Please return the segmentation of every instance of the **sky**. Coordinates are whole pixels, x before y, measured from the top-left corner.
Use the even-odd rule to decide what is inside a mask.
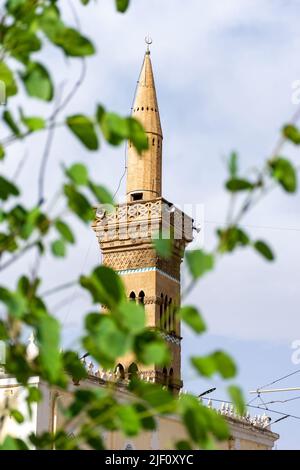
[[[96,103],[103,103],[109,109],[124,115],[129,114],[136,84],[145,48],[144,37],[149,33],[153,40],[151,52],[164,136],[163,155],[163,196],[177,204],[204,204],[204,220],[200,220],[205,249],[214,247],[216,226],[223,223],[228,206],[228,198],[224,189],[226,174],[224,159],[233,149],[239,153],[241,172],[255,171],[272,152],[282,126],[297,109],[292,101],[293,83],[300,78],[300,35],[299,24],[300,2],[285,0],[234,0],[202,2],[198,0],[132,0],[128,13],[121,15],[115,11],[112,0],[100,0],[83,9],[78,1],[64,2],[64,12],[70,23],[76,22],[71,2],[75,7],[82,31],[86,32],[96,45],[97,55],[87,60],[87,73],[84,83],[67,109],[68,114],[80,112],[93,114]],[[276,254],[276,263],[268,263],[251,251],[240,251],[221,260],[214,271],[199,283],[186,302],[197,305],[206,319],[208,331],[202,338],[196,337],[187,329],[183,329],[183,377],[186,389],[198,393],[214,386],[218,388],[210,397],[224,400],[226,387],[219,381],[201,381],[189,366],[188,356],[223,348],[236,358],[240,372],[236,380],[244,389],[247,401],[254,397],[247,392],[300,369],[292,360],[292,343],[300,338],[299,304],[300,228],[299,210],[300,194],[289,196],[277,189],[258,205],[244,220],[245,228],[252,237],[268,241]],[[115,192],[124,169],[124,147],[111,148],[103,142],[100,152],[90,154],[63,128],[56,133],[47,172],[46,199],[50,200],[61,179],[60,162],[85,161],[92,176]],[[76,274],[88,271],[102,260],[93,231],[76,223],[77,244],[65,261],[53,261],[49,256],[40,268],[47,288],[74,279]],[[44,136],[34,136],[23,145],[13,145],[5,164],[0,162],[0,170],[12,176],[25,154],[26,162],[18,178],[28,204],[35,202],[37,195],[33,182],[37,175],[37,161],[43,150]],[[83,313],[91,308],[88,296],[76,288],[68,292],[50,299],[49,304],[63,323],[64,345],[77,347],[76,338],[80,337]],[[76,81],[80,73],[80,65],[71,59],[66,59],[49,45],[46,51],[46,63],[54,72],[54,80],[66,93]],[[277,449],[300,449],[300,419],[290,418],[274,424],[273,431],[280,433]],[[271,409],[300,417],[300,391],[263,395],[264,402],[297,398],[287,403],[273,403]],[[20,271],[31,268],[34,262],[30,255],[5,272],[5,281],[12,285]],[[49,106],[36,102],[30,104],[30,113],[49,113]],[[298,373],[275,386],[300,386]],[[300,151],[288,145],[282,151],[297,163]],[[125,191],[124,179],[117,197],[122,201]],[[270,413],[274,421],[280,416]],[[184,269],[182,282],[187,282]]]

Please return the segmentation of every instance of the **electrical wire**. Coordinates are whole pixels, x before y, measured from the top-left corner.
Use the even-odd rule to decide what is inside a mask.
[[[300,228],[292,227],[266,226],[260,225],[246,224],[242,224],[244,227],[251,228],[265,229],[270,230],[289,231],[300,232]],[[222,222],[206,220],[204,220],[204,223],[219,225],[222,225]]]
[[[273,385],[283,380],[299,373],[300,373],[300,369],[299,369],[295,371],[279,378],[269,383],[263,385],[258,388],[257,387],[257,392],[258,392],[262,389],[268,386]]]
[[[300,398],[300,396],[298,396],[293,398],[282,400],[274,400],[267,402],[263,403],[266,405],[270,404],[281,403],[281,404],[286,403],[292,401],[299,400]],[[255,398],[257,398],[256,396]]]

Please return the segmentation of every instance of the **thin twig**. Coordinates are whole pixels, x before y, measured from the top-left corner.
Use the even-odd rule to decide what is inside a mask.
[[[76,280],[65,283],[54,287],[43,292],[42,292],[41,296],[44,297],[52,295],[58,292],[69,288],[77,284],[79,282]]]
[[[37,245],[37,243],[40,241],[38,240],[35,241],[27,245],[20,251],[18,253],[14,255],[7,261],[0,266],[0,271],[2,271],[11,265],[24,255],[27,252]]]
[[[49,128],[47,137],[42,158],[39,172],[38,183],[38,206],[41,206],[44,202],[44,192],[45,178],[47,163],[49,158],[54,137],[55,129],[55,120],[57,115],[61,97],[62,89],[61,89],[56,99],[53,113],[50,117],[49,122]]]

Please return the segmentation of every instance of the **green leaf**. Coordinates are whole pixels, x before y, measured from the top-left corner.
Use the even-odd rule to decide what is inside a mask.
[[[11,253],[16,251],[18,247],[14,236],[12,235],[7,235],[3,233],[0,233],[0,253],[2,253],[6,251]]]
[[[18,91],[17,85],[12,71],[9,68],[3,61],[0,61],[0,79],[4,84],[5,85],[4,89],[0,88],[2,105],[4,101],[5,102],[7,97],[16,95]]]
[[[51,42],[62,49],[67,56],[76,57],[81,57],[93,55],[95,52],[95,48],[89,39],[81,35],[79,31],[73,28],[68,27],[61,21],[58,9],[49,7],[45,9],[43,13],[39,18],[39,24],[41,28]]]
[[[246,410],[244,397],[242,391],[239,387],[232,385],[228,387],[228,391],[229,395],[235,406],[239,415],[243,416]]]
[[[23,116],[22,118],[22,122],[25,124],[29,131],[34,132],[34,131],[38,131],[46,128],[46,123],[44,119],[39,117],[27,117]]]
[[[148,140],[147,135],[142,125],[137,119],[130,117],[128,118],[127,118],[129,129],[129,133],[128,138],[134,146],[139,154],[142,154],[142,151],[148,149]]]
[[[201,375],[206,377],[210,377],[216,373],[218,373],[225,379],[231,378],[235,376],[236,372],[236,367],[231,357],[222,351],[217,351],[207,356],[199,357],[191,357],[191,363]]]
[[[39,360],[42,366],[43,376],[52,383],[58,382],[61,378],[63,372],[60,351],[60,328],[58,320],[47,314],[40,315],[37,325],[37,337],[39,349]]]
[[[7,10],[11,13],[16,13],[17,10],[21,11],[19,9],[27,3],[27,0],[7,0],[6,2],[6,6]]]
[[[96,118],[98,123],[106,140],[113,145],[120,145],[125,140],[130,140],[138,152],[139,154],[148,148],[148,139],[141,123],[134,118],[130,117],[124,118],[114,113],[106,112],[102,106],[97,106]]]
[[[98,122],[101,128],[103,134],[105,138],[110,144],[114,145],[118,145],[128,138],[129,130],[128,123],[126,119],[114,113],[104,112],[101,107],[101,113],[98,106],[97,113]],[[99,122],[99,115],[102,118]]]
[[[279,157],[269,162],[269,164],[271,171],[271,176],[276,180],[277,180],[282,187],[285,191],[291,193],[295,193],[297,189],[297,175],[296,171],[294,167],[289,160]]]
[[[191,450],[193,449],[191,443],[189,441],[185,440],[179,440],[181,441],[177,441],[175,445],[176,450]]]
[[[10,436],[6,436],[4,440],[0,445],[0,450],[8,451],[15,450],[28,450],[28,448],[24,441],[20,440],[21,439],[14,438]]]
[[[189,251],[185,254],[187,264],[190,272],[194,279],[200,278],[207,272],[211,271],[214,267],[214,256],[205,252],[201,250],[194,250],[193,251]]]
[[[231,177],[231,178],[235,179],[238,173],[238,156],[236,152],[232,152],[229,159],[228,166],[229,173]]]
[[[67,118],[66,122],[69,128],[74,134],[82,143],[87,149],[95,151],[99,148],[99,144],[98,139],[93,121],[88,117],[81,114],[77,114]]]
[[[153,384],[135,379],[129,382],[129,390],[133,392],[137,397],[141,397],[143,401],[147,403],[154,409],[158,409],[160,414],[165,414],[173,412],[176,408],[176,402],[173,395],[167,390],[162,389],[161,384]]]
[[[61,47],[67,56],[74,57],[81,57],[90,56],[95,53],[95,49],[91,41],[87,38],[81,35],[76,29],[65,27],[61,28],[58,28],[54,37],[54,42],[57,46]]]
[[[120,329],[116,324],[113,318],[109,315],[97,313],[92,313],[87,315],[85,320],[86,328],[89,334],[83,339],[83,344],[86,350],[104,367],[112,368],[117,358],[123,356],[128,350],[130,346],[130,339],[128,335],[120,330]]]
[[[20,193],[18,188],[11,182],[6,179],[2,176],[0,176],[0,199],[5,201],[11,196],[19,196]]]
[[[184,423],[189,434],[193,441],[198,443],[202,445],[208,440],[209,425],[206,412],[204,411],[204,407],[199,402],[196,397],[189,395],[184,396],[180,397],[179,404],[179,409],[182,416],[183,423]]]
[[[87,185],[89,181],[88,176],[88,171],[85,165],[84,165],[80,163],[75,163],[77,164],[73,164],[70,168],[65,169],[65,174],[69,177],[71,181],[77,185],[81,185],[85,186]]]
[[[250,244],[250,240],[247,234],[237,226],[232,226],[224,230],[218,230],[217,233],[219,237],[220,242],[218,248],[221,253],[230,252],[234,251],[238,246],[244,247]]]
[[[178,316],[197,333],[202,333],[206,330],[206,326],[204,321],[201,315],[195,307],[189,306],[185,306],[180,309],[178,313]]]
[[[63,221],[61,219],[57,219],[55,223],[55,227],[56,229],[63,238],[66,241],[72,244],[76,243],[75,242],[75,239],[72,231],[68,225]]]
[[[91,191],[96,197],[98,202],[102,204],[112,205],[113,207],[114,203],[113,197],[111,194],[104,186],[97,185],[91,182],[89,182],[89,187]]]
[[[6,306],[10,315],[17,318],[22,318],[26,310],[27,305],[26,300],[19,292],[12,292],[5,288],[0,286],[0,302],[4,303]]]
[[[133,405],[120,405],[118,408],[116,413],[120,428],[126,435],[130,436],[134,436],[138,434],[141,428],[141,424],[138,413]]]
[[[264,242],[260,240],[258,240],[253,245],[256,251],[262,255],[263,257],[269,261],[273,261],[275,258],[275,257],[270,247]]]
[[[89,291],[92,296],[94,302],[103,304],[110,308],[114,308],[124,300],[125,296],[125,292],[123,284],[120,277],[115,271],[108,267],[104,266],[98,266],[93,272],[91,276],[81,276],[80,283],[83,287]]]
[[[226,188],[231,192],[248,191],[254,189],[255,186],[250,182],[246,180],[237,178],[231,178],[226,184]]]
[[[38,388],[34,386],[30,386],[28,389],[28,392],[27,401],[29,404],[34,403],[40,402],[41,401],[43,397],[42,393],[39,388]]]
[[[12,409],[11,411],[10,409],[10,415],[18,424],[22,424],[24,421],[24,417],[22,413],[16,409]]]
[[[116,5],[117,11],[118,11],[122,13],[126,11],[129,6],[130,2],[130,0],[116,0]]]
[[[141,332],[145,327],[145,311],[142,306],[130,301],[126,301],[121,303],[116,311],[113,312],[116,321],[120,324],[122,328],[126,329],[129,333],[134,334]]]
[[[299,145],[300,143],[300,133],[296,126],[292,125],[286,125],[285,127],[284,125],[282,132],[284,137],[288,140],[289,140],[296,145]]]
[[[76,29],[70,28],[64,28],[59,31],[55,39],[55,43],[61,47],[64,51],[67,56],[76,57],[81,57],[90,56],[95,53],[95,49],[91,41],[87,38],[81,35]]]
[[[10,55],[18,60],[24,64],[28,61],[31,53],[39,51],[41,48],[41,42],[37,35],[30,31],[25,29],[17,22],[13,23],[5,33],[3,44],[5,50],[9,51]]]
[[[10,111],[9,110],[5,110],[3,114],[3,119],[4,121],[15,135],[19,137],[21,134],[21,132]]]
[[[65,244],[63,240],[58,239],[51,243],[51,250],[54,256],[59,257],[63,257],[66,255],[66,251]]]
[[[139,403],[135,403],[134,406],[137,411],[139,414],[139,416],[143,429],[148,431],[152,431],[156,429],[156,424],[155,420],[152,415],[151,411],[143,404]]]
[[[197,397],[187,394],[180,396],[179,403],[179,411],[192,439],[196,442],[200,444],[202,449],[211,449],[213,445],[210,435],[214,436],[218,440],[224,440],[229,438],[229,430],[224,418],[218,414],[215,410],[210,409],[202,405],[202,404]]]
[[[25,86],[28,95],[45,101],[51,101],[53,97],[54,90],[51,78],[46,68],[41,64],[37,62],[30,62],[27,67],[25,73],[21,74],[21,77]]]
[[[62,360],[64,368],[67,372],[72,378],[75,383],[77,383],[82,379],[87,377],[87,373],[86,369],[80,360],[77,354],[73,351],[65,351],[63,354]]]
[[[1,320],[0,321],[0,364],[4,364],[5,362],[5,356],[6,346],[4,341],[9,340],[8,329],[5,322]]]
[[[79,192],[71,185],[64,185],[64,194],[67,196],[68,206],[72,212],[73,212],[82,220],[86,223],[91,221],[94,217],[94,212],[89,202],[84,195]]]
[[[5,155],[5,152],[4,148],[0,143],[0,161],[4,159]]]
[[[155,238],[153,238],[153,243],[156,253],[160,256],[164,258],[170,258],[172,255],[173,245],[173,241],[169,235],[169,239],[166,233],[161,233]]]
[[[155,332],[151,330],[148,330],[141,333],[135,337],[134,346],[134,350],[138,361],[146,365],[153,364],[164,366],[169,363],[170,359],[170,353],[168,348],[164,340]]]

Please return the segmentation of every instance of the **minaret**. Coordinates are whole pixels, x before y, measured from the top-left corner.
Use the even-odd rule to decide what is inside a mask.
[[[153,74],[148,44],[138,82],[132,115],[143,124],[149,140],[149,147],[140,157],[129,141],[128,146],[127,203],[117,205],[114,212],[107,213],[103,207],[99,207],[93,227],[96,233],[103,256],[103,263],[117,271],[122,277],[129,300],[142,304],[145,309],[148,327],[158,330],[167,343],[171,353],[171,363],[162,367],[155,364],[144,366],[133,363],[130,357],[121,358],[117,370],[121,377],[128,377],[137,370],[141,378],[166,385],[176,394],[182,386],[181,373],[181,346],[180,323],[175,314],[180,305],[180,267],[186,245],[192,240],[192,219],[163,198],[161,193],[162,179],[162,133]],[[152,240],[161,231],[170,233],[173,240],[173,249],[171,258],[165,259],[157,254]]]
[[[137,86],[135,98],[132,112],[132,116],[140,121],[146,131],[148,139],[148,149],[139,155],[130,142],[128,144],[128,162],[127,185],[127,198],[128,202],[140,200],[150,200],[157,197],[161,197],[162,193],[162,144],[163,136],[162,132],[157,99],[154,79],[150,55],[150,51],[148,46],[144,59]]]

